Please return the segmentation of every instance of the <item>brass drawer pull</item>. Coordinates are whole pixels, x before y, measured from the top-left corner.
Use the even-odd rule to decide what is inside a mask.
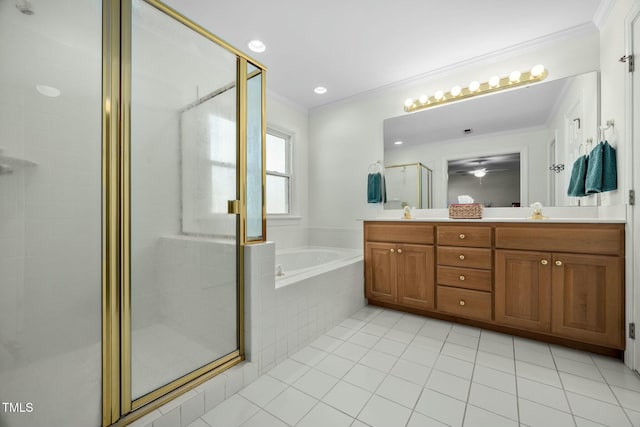
[[[541,259],[541,264],[543,265],[547,265],[548,263],[548,261],[544,259],[542,261]]]
[[[395,251],[392,247],[390,250],[391,253],[395,253]]]
[[[466,236],[464,235],[466,234],[460,234],[459,237],[461,240],[464,240]]]
[[[555,260],[555,265],[557,266],[561,266],[563,265],[562,261],[557,260],[556,262]]]
[[[402,249],[398,249],[397,253],[398,251],[398,254],[402,254]]]
[[[462,282],[463,281],[466,279],[464,275],[460,275],[459,278]]]
[[[462,253],[459,257],[460,260],[464,260],[465,258],[465,257]]]
[[[464,300],[460,300],[459,302],[460,306],[464,306],[465,305],[465,301]]]

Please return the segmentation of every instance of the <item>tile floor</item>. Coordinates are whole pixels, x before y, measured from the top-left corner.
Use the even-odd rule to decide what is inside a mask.
[[[190,425],[194,427],[363,427],[508,426],[581,427],[605,425],[610,426],[640,426],[640,378],[618,360],[570,349],[447,322],[367,306],[292,356]]]

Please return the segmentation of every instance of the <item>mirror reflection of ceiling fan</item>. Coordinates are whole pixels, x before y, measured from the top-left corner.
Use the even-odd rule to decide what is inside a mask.
[[[480,178],[484,177],[487,173],[494,172],[505,171],[509,169],[489,169],[482,167],[484,160],[478,160],[474,162],[475,169],[465,171],[460,170],[455,173],[462,174],[472,174],[476,177]]]

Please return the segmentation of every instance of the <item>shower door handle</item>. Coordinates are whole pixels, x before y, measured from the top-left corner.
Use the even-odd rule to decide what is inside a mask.
[[[228,214],[236,214],[236,215],[240,214],[239,204],[239,200],[228,200]]]

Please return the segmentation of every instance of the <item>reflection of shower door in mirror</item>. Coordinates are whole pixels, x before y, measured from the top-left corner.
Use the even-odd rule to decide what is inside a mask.
[[[149,4],[138,0],[133,2],[132,26],[130,168],[130,266],[131,326],[130,400],[134,409],[173,389],[179,379],[195,375],[204,368],[239,355],[238,254],[238,220],[236,215],[228,213],[228,200],[238,200],[237,70],[238,62],[236,55]]]

